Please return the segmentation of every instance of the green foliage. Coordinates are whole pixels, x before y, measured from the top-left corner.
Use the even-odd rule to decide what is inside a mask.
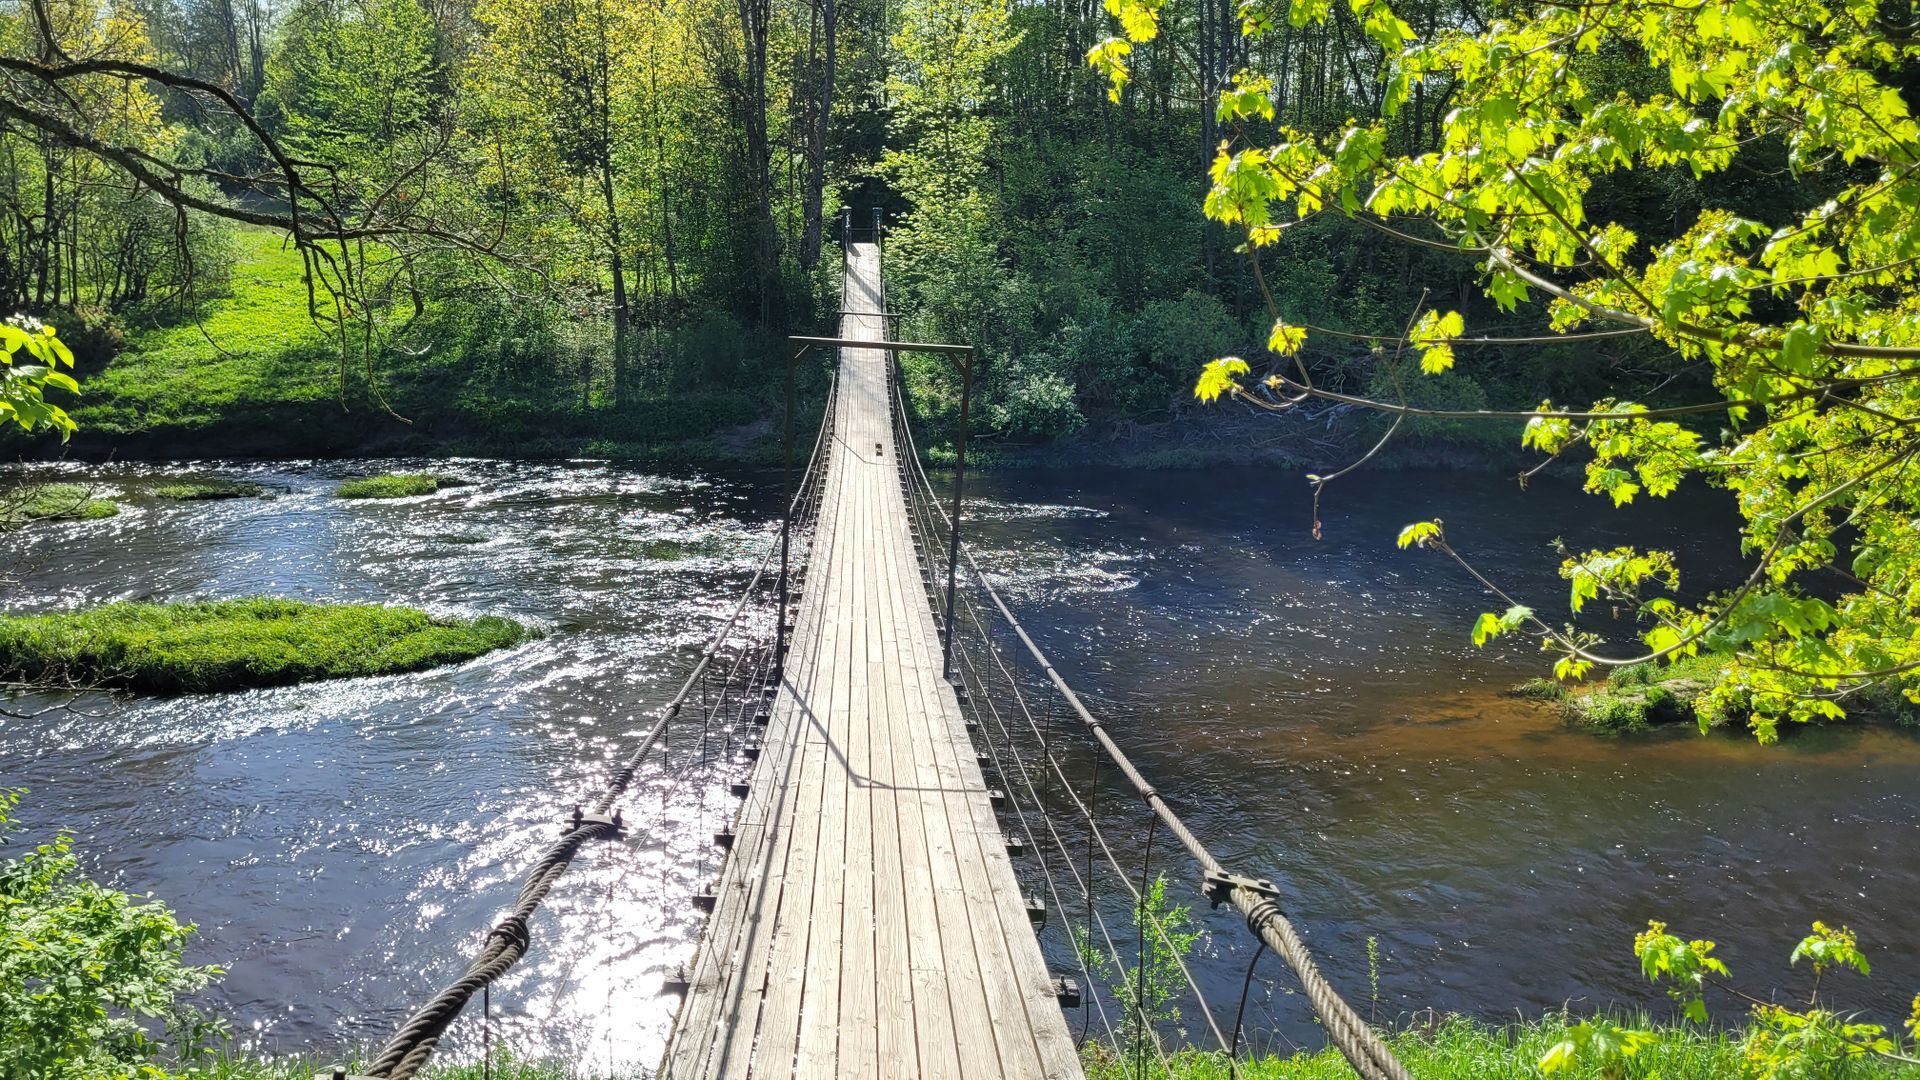
[[[1726,977],[1729,973],[1724,963],[1711,955],[1715,945],[1710,941],[1681,939],[1666,932],[1666,924],[1651,920],[1647,929],[1635,937],[1634,952],[1640,962],[1643,974],[1651,983],[1668,983],[1667,994],[1680,1006],[1687,1019],[1695,1023],[1704,1023],[1708,1019],[1703,995],[1707,981],[1712,976]]]
[[[1590,598],[1630,603],[1648,623],[1638,655],[1607,656],[1594,633],[1531,624],[1558,657],[1556,675],[1581,675],[1596,666],[1713,652],[1728,660],[1707,711],[1742,712],[1761,740],[1774,739],[1782,722],[1831,719],[1884,683],[1920,701],[1920,625],[1909,597],[1920,559],[1911,528],[1920,493],[1906,466],[1920,445],[1905,419],[1920,405],[1920,322],[1914,318],[1920,236],[1920,177],[1910,167],[1920,133],[1904,94],[1920,45],[1862,4],[1770,0],[1693,6],[1643,0],[1529,8],[1486,20],[1405,3],[1420,31],[1384,0],[1253,2],[1240,10],[1245,49],[1258,56],[1276,32],[1356,25],[1380,52],[1377,113],[1326,125],[1289,123],[1274,101],[1274,69],[1257,63],[1206,93],[1227,133],[1214,156],[1203,212],[1241,236],[1256,273],[1296,224],[1335,214],[1378,234],[1458,253],[1481,267],[1480,294],[1495,308],[1569,334],[1595,329],[1638,335],[1686,377],[1690,399],[1670,410],[1633,400],[1618,377],[1573,409],[1533,390],[1538,406],[1501,414],[1526,424],[1521,444],[1548,454],[1583,458],[1587,490],[1618,505],[1672,494],[1691,478],[1731,490],[1744,517],[1742,544],[1758,565],[1740,588],[1693,603],[1640,598],[1642,585],[1673,585],[1668,556],[1627,548],[1566,558],[1575,612]],[[1423,302],[1358,336],[1418,349],[1422,374],[1404,379],[1391,358],[1372,374],[1363,404],[1422,421],[1486,421],[1485,386],[1469,382],[1423,404],[1420,389],[1463,372],[1474,317]],[[1090,54],[1117,102],[1138,91],[1170,7],[1119,5],[1120,33]],[[1276,332],[1267,387],[1280,397],[1355,400],[1320,386],[1293,360],[1317,338],[1355,335],[1320,325]],[[1249,393],[1258,371],[1204,368],[1196,394]],[[1854,582],[1837,599],[1813,598],[1812,577],[1837,570]],[[1293,315],[1262,278],[1262,298],[1282,328]],[[1797,192],[1737,181],[1764,173],[1789,179]],[[1631,199],[1660,195],[1674,211],[1662,217]],[[1446,101],[1444,114],[1424,111],[1432,96]]]
[[[16,529],[34,521],[45,520],[94,520],[115,516],[119,511],[119,505],[112,500],[96,497],[95,490],[85,485],[70,483],[40,483],[23,486],[0,496],[0,529]]]
[[[219,1029],[179,1005],[177,997],[200,990],[221,973],[218,968],[183,964],[184,947],[196,927],[179,922],[164,905],[100,886],[81,875],[71,836],[62,835],[0,861],[0,1075],[42,1080],[164,1077],[164,1058],[190,1058],[202,1037]],[[0,847],[18,843],[14,813],[22,793],[0,789]]]
[[[390,473],[352,479],[341,483],[334,493],[337,497],[345,499],[385,499],[409,497],[432,494],[446,487],[458,485],[460,481],[434,474],[396,474]]]
[[[1579,1056],[1551,1076],[1558,1080],[1618,1080],[1622,1075],[1640,1080],[1728,1080],[1746,1075],[1741,1032],[1647,1024],[1643,1018],[1614,1015],[1581,1020],[1559,1011],[1523,1023],[1491,1024],[1452,1014],[1388,1033],[1386,1041],[1411,1074],[1423,1080],[1536,1080],[1544,1074],[1539,1062],[1583,1025],[1643,1033],[1648,1037],[1626,1061],[1625,1073]],[[1170,1054],[1170,1068],[1150,1060],[1144,1073],[1155,1080],[1352,1080],[1356,1075],[1334,1047],[1285,1053],[1247,1053],[1243,1044],[1242,1058],[1232,1070],[1219,1052],[1184,1050]],[[1082,1055],[1090,1080],[1132,1080],[1139,1075],[1135,1061],[1117,1056],[1106,1045],[1092,1039]],[[1850,1080],[1912,1080],[1920,1075],[1920,1067],[1890,1062],[1858,1061],[1844,1077]],[[1264,1044],[1251,1031],[1247,1038],[1257,1050]]]
[[[1798,943],[1791,960],[1810,959],[1814,973],[1814,987],[1805,1009],[1795,1009],[1743,994],[1753,1005],[1749,1027],[1739,1041],[1740,1056],[1727,1073],[1754,1080],[1823,1080],[1884,1075],[1881,1061],[1912,1065],[1915,1059],[1885,1027],[1838,1014],[1820,1005],[1820,979],[1828,970],[1843,967],[1865,975],[1870,968],[1852,932],[1814,922],[1813,933]],[[1656,983],[1663,983],[1689,1023],[1703,1026],[1709,1019],[1704,995],[1709,986],[1725,986],[1731,974],[1713,954],[1713,941],[1684,940],[1667,932],[1666,924],[1652,920],[1633,942],[1644,976]],[[1579,1066],[1597,1069],[1602,1077],[1660,1076],[1635,1058],[1639,1051],[1658,1042],[1656,1032],[1597,1021],[1572,1029],[1540,1059],[1541,1071],[1551,1073]]]
[[[1122,1012],[1118,1031],[1124,1054],[1142,1061],[1155,1055],[1155,1032],[1163,1026],[1180,1024],[1182,1016],[1176,1000],[1186,987],[1181,965],[1204,932],[1196,926],[1189,908],[1167,902],[1164,875],[1157,875],[1140,895],[1132,916],[1141,933],[1145,954],[1130,968],[1116,969],[1112,957],[1098,947],[1082,928],[1075,931],[1076,946],[1085,969],[1108,978],[1110,993]]]
[[[0,343],[4,343],[4,356],[0,356],[0,424],[9,424],[29,433],[48,428],[59,431],[64,442],[77,427],[66,411],[45,399],[46,388],[53,387],[77,394],[80,386],[64,368],[73,369],[75,356],[52,327],[19,315],[0,323]]]
[[[0,617],[0,669],[12,680],[36,685],[102,687],[163,694],[227,691],[324,679],[404,673],[462,661],[524,641],[529,632],[518,623],[502,618],[457,619],[432,616],[416,609],[356,604],[325,604],[267,598],[166,604],[118,603],[74,613]]]
[[[349,177],[374,173],[390,144],[416,135],[432,113],[434,54],[433,23],[417,0],[298,0],[285,17],[281,45],[267,64],[266,90],[284,125],[287,144],[309,158],[350,166]]]

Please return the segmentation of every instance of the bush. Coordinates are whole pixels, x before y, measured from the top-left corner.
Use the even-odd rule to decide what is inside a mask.
[[[341,484],[335,493],[337,497],[352,499],[388,499],[433,494],[445,487],[456,486],[461,482],[454,479],[434,474],[381,474],[376,476],[352,479]]]
[[[1072,434],[1084,426],[1085,418],[1076,402],[1073,385],[1058,373],[1044,368],[1049,357],[1021,365],[1023,370],[1010,381],[1004,400],[995,409],[995,418],[1004,434],[1017,439],[1040,439]]]
[[[1112,401],[1118,409],[1131,415],[1165,411],[1172,403],[1190,401],[1193,382],[1204,363],[1224,355],[1245,355],[1251,343],[1246,330],[1224,303],[1215,297],[1190,291],[1177,300],[1163,300],[1146,304],[1137,316],[1131,337],[1137,352],[1134,358],[1112,374],[1121,382],[1113,388]]]
[[[119,603],[83,612],[0,617],[0,669],[10,680],[37,685],[112,688],[164,694],[234,690],[333,678],[370,676],[408,672],[461,661],[518,643],[530,635],[521,624],[495,616],[470,620],[435,617],[415,609],[372,605],[324,604],[269,598],[167,604]]]
[[[55,1080],[93,1080],[163,1075],[154,1060],[162,1055],[177,1060],[190,1056],[202,1037],[220,1030],[176,1003],[177,996],[201,989],[221,973],[218,968],[183,965],[183,949],[195,926],[180,923],[165,906],[98,885],[80,874],[70,838],[63,834],[20,855],[0,861],[0,1076]],[[0,790],[0,846],[18,828],[11,815],[22,793]],[[164,1022],[157,1036],[152,1020]]]

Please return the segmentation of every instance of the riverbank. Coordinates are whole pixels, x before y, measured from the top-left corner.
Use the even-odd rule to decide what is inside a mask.
[[[1535,678],[1514,686],[1512,695],[1551,704],[1569,724],[1605,735],[1637,734],[1675,726],[1718,728],[1748,715],[1742,708],[1726,716],[1703,713],[1704,696],[1719,682],[1728,662],[1722,657],[1709,655],[1682,659],[1673,663],[1640,663],[1619,668],[1601,681],[1574,686],[1548,678]],[[1881,686],[1848,699],[1846,724],[1871,723],[1920,730],[1920,711],[1896,686]],[[1789,731],[1801,725],[1787,725]]]
[[[1496,1025],[1457,1016],[1440,1017],[1390,1034],[1387,1042],[1408,1070],[1421,1080],[1538,1080],[1541,1059],[1567,1036],[1569,1019],[1557,1012],[1532,1021]],[[1154,1080],[1352,1080],[1357,1076],[1335,1048],[1281,1052],[1255,1048],[1230,1069],[1225,1054],[1176,1049],[1163,1061],[1153,1055],[1143,1073]],[[1750,1075],[1741,1030],[1643,1024],[1655,1038],[1634,1055],[1631,1075],[1669,1080],[1721,1080]],[[435,1066],[424,1073],[426,1080],[622,1080],[652,1076],[651,1070],[640,1068],[603,1072],[581,1069],[566,1062],[518,1060],[498,1052],[488,1068],[473,1062]],[[210,1070],[205,1080],[309,1080],[335,1063],[305,1059],[258,1060],[235,1057]],[[1132,1057],[1121,1058],[1103,1043],[1091,1042],[1082,1054],[1088,1080],[1133,1080],[1142,1074]],[[1855,1061],[1844,1072],[1848,1080],[1920,1080],[1920,1066],[1884,1061]],[[1621,1074],[1588,1060],[1552,1074],[1566,1080],[1608,1080]],[[1259,1036],[1249,1036],[1249,1046],[1260,1047]]]
[[[207,300],[196,320],[128,327],[60,327],[77,344],[82,395],[64,402],[80,428],[65,445],[0,433],[0,451],[31,458],[158,461],[219,457],[253,459],[382,456],[489,456],[544,460],[586,457],[651,464],[711,467],[779,465],[782,455],[777,347],[719,332],[683,344],[741,376],[633,393],[614,406],[604,357],[525,356],[514,350],[535,347],[429,307],[410,337],[366,368],[357,360],[343,364],[336,339],[311,316],[299,255],[268,229],[235,230],[236,263],[227,295]],[[1346,406],[1278,417],[1229,402],[1202,410],[1190,405],[1156,420],[1098,419],[1073,436],[1039,443],[1009,443],[976,434],[968,462],[975,468],[1203,469],[1242,464],[1324,470],[1350,462],[1379,436],[1378,421]],[[1517,425],[1499,429],[1403,434],[1373,461],[1375,467],[1507,468],[1521,458]],[[800,370],[801,444],[809,441],[825,385],[818,363]],[[927,422],[919,435],[936,466],[953,460],[943,429]]]

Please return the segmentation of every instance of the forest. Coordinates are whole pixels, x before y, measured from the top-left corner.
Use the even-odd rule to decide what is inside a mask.
[[[0,0],[0,564],[0,1079],[213,1078],[694,1075],[697,1063],[804,1076],[922,1071],[1151,1077],[1908,1080],[1920,1074],[1913,837],[1920,765],[1920,14],[1898,0]],[[885,343],[795,355],[795,334]]]
[[[893,302],[910,336],[977,343],[983,351],[978,445],[1015,461],[1070,458],[1073,443],[1111,443],[1146,464],[1246,458],[1246,439],[1230,425],[1190,425],[1197,365],[1265,341],[1268,318],[1232,234],[1200,213],[1220,124],[1204,105],[1246,64],[1275,73],[1279,123],[1324,134],[1355,117],[1380,117],[1386,57],[1341,8],[1329,21],[1247,40],[1229,3],[1170,4],[1170,49],[1145,56],[1134,89],[1115,103],[1083,54],[1107,34],[1110,15],[1093,3],[995,5],[974,0],[672,2],[637,7],[592,0],[423,3],[418,0],[58,2],[10,15],[6,53],[23,61],[58,55],[95,68],[47,85],[16,65],[5,72],[11,115],[0,187],[0,305],[57,323],[94,388],[80,401],[83,452],[172,456],[183,446],[270,454],[400,448],[764,459],[785,334],[831,327],[842,207],[865,225],[876,208],[886,223]],[[1421,295],[1473,298],[1474,264],[1322,216],[1288,237],[1268,288],[1286,308],[1365,336],[1395,327]],[[1592,393],[1616,379],[1650,387],[1671,376],[1657,351],[1617,342],[1501,356],[1420,387],[1423,400],[1468,407]],[[1607,194],[1631,219],[1682,219],[1723,179],[1670,169]],[[1371,431],[1364,418],[1332,415],[1282,449],[1296,460],[1337,456]],[[1386,379],[1366,342],[1315,343],[1332,377],[1361,391]],[[1425,92],[1390,121],[1395,146],[1429,145],[1449,102]],[[1511,432],[1433,422],[1425,431],[1482,456],[1510,453]],[[953,381],[935,367],[915,370],[915,395],[950,431]],[[1431,2],[1408,14],[1423,28],[1487,13]],[[1756,197],[1791,204],[1799,186],[1740,177]]]

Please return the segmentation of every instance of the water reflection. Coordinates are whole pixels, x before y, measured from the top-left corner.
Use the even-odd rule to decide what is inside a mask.
[[[1920,891],[1920,741],[1882,729],[1805,730],[1768,749],[1737,733],[1703,738],[1688,731],[1613,741],[1564,730],[1549,710],[1500,693],[1547,662],[1526,643],[1476,651],[1467,638],[1472,614],[1494,603],[1438,556],[1396,550],[1396,532],[1409,521],[1441,516],[1460,549],[1542,611],[1565,611],[1553,539],[1581,548],[1640,542],[1674,546],[1689,593],[1722,586],[1742,570],[1724,506],[1708,493],[1614,515],[1575,491],[1539,484],[1525,496],[1501,478],[1435,474],[1374,475],[1330,490],[1322,509],[1325,540],[1313,542],[1305,486],[1277,484],[1271,473],[1225,473],[1205,480],[1178,474],[990,474],[979,481],[994,500],[1080,505],[1097,517],[981,517],[974,530],[1019,595],[1029,626],[1073,683],[1088,690],[1140,764],[1224,858],[1269,871],[1339,987],[1367,995],[1366,939],[1377,936],[1383,955],[1380,1011],[1385,1018],[1432,1006],[1495,1017],[1567,1003],[1661,1006],[1630,956],[1631,935],[1651,917],[1722,942],[1721,952],[1747,989],[1805,988],[1785,957],[1814,917],[1850,923],[1873,947],[1874,979],[1841,988],[1843,1004],[1898,1019],[1920,980],[1920,944],[1911,901]],[[1237,919],[1214,918],[1213,962],[1200,965],[1203,986],[1215,1000],[1236,1001],[1249,950]],[[1319,1042],[1284,980],[1261,1020],[1277,1037]],[[1121,591],[1083,587],[1096,573],[1127,583]]]
[[[1736,736],[1595,740],[1498,691],[1543,665],[1526,646],[1473,650],[1465,630],[1485,599],[1437,558],[1393,548],[1401,524],[1440,515],[1456,544],[1547,611],[1564,595],[1547,541],[1601,547],[1653,534],[1679,547],[1688,589],[1708,589],[1739,568],[1720,507],[1702,498],[1615,515],[1548,484],[1523,497],[1498,478],[1380,474],[1330,491],[1317,543],[1299,486],[1254,474],[985,474],[968,516],[984,562],[1048,651],[1222,858],[1270,874],[1339,987],[1366,996],[1365,940],[1381,941],[1383,1017],[1431,1006],[1497,1016],[1577,1002],[1657,1004],[1626,953],[1631,934],[1651,916],[1715,939],[1745,986],[1798,985],[1783,956],[1813,917],[1850,923],[1870,945],[1875,978],[1845,987],[1843,1004],[1898,1016],[1920,979],[1912,897],[1920,894],[1920,745],[1887,730],[1810,730],[1771,750]],[[273,595],[408,603],[457,614],[510,614],[547,630],[527,645],[436,672],[222,696],[140,701],[97,718],[61,713],[0,725],[0,784],[29,787],[32,827],[75,831],[95,871],[128,888],[157,893],[202,927],[194,958],[230,968],[214,999],[261,1049],[324,1052],[384,1038],[405,1009],[454,974],[511,900],[525,866],[686,670],[764,548],[778,486],[746,477],[666,476],[601,464],[359,462],[351,472],[410,468],[452,472],[470,485],[394,502],[342,502],[329,494],[349,468],[336,463],[102,468],[86,474],[127,495],[127,512],[104,522],[42,526],[0,540],[13,610],[59,609],[119,599]],[[588,848],[535,922],[535,950],[493,993],[495,1040],[526,1056],[559,1055],[600,1066],[657,1060],[675,1001],[658,994],[663,977],[690,956],[701,918],[685,899],[717,869],[709,834],[733,804],[722,784],[685,782],[703,748],[683,731],[670,769],[645,776],[625,805],[642,827],[628,843]],[[146,494],[163,477],[208,470],[270,486],[273,499],[171,504]],[[1248,954],[1236,922],[1217,914],[1197,969],[1212,997],[1234,1001]],[[1249,1006],[1259,1043],[1318,1038],[1282,979]],[[455,1053],[478,1040],[472,1017],[455,1026]]]

